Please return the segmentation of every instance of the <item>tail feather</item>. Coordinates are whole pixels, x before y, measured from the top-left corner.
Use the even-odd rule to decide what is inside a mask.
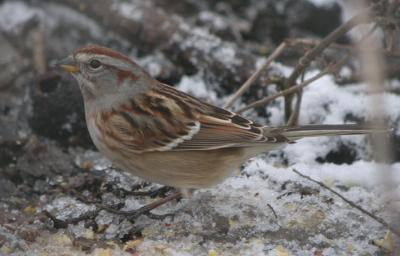
[[[266,134],[278,134],[282,135],[290,140],[295,140],[300,139],[305,137],[326,136],[349,135],[363,134],[378,133],[386,133],[390,131],[386,128],[378,127],[374,127],[366,125],[348,124],[342,125],[308,125],[291,127],[267,128],[265,129]]]

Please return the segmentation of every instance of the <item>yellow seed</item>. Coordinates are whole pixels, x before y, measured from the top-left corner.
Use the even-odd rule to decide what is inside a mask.
[[[354,246],[351,244],[350,243],[347,247],[347,250],[348,252],[352,252],[354,250]]]
[[[91,162],[87,161],[83,162],[80,166],[80,168],[87,171],[91,169],[93,166],[93,164]]]
[[[278,245],[275,249],[276,253],[276,256],[289,256],[289,254],[282,245]]]
[[[64,234],[55,234],[53,237],[53,239],[57,244],[61,246],[69,244],[73,244],[72,243],[71,239],[66,235]]]
[[[105,225],[101,224],[100,224],[97,229],[96,232],[99,233],[103,233],[105,231],[106,227]]]
[[[35,211],[35,208],[32,206],[30,205],[26,207],[22,210],[27,214],[34,215]]]
[[[218,252],[217,254],[216,250],[212,249],[208,251],[208,256],[218,256]]]
[[[124,244],[123,251],[128,251],[126,250],[134,248],[138,245],[143,241],[139,239],[137,239],[135,240],[128,241],[125,245]]]
[[[4,245],[0,248],[0,253],[1,255],[5,254],[3,255],[8,255],[12,253],[13,251],[11,248]]]
[[[92,229],[86,229],[83,234],[83,237],[87,239],[94,239],[95,237],[94,233]]]
[[[79,5],[79,9],[81,12],[85,11],[87,7],[85,3],[80,3]]]
[[[333,179],[325,179],[323,182],[324,185],[330,188],[332,188],[335,184],[335,180]]]
[[[383,239],[377,239],[373,240],[373,244],[390,252],[393,251],[393,240],[392,235],[390,231],[388,231]]]
[[[112,254],[111,249],[107,248],[109,249],[99,249],[97,252],[96,256],[112,256]]]

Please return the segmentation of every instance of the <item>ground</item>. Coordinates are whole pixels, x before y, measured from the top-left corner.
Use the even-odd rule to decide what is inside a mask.
[[[133,192],[155,190],[161,185],[148,183],[116,168],[93,147],[87,134],[83,116],[83,107],[78,87],[71,78],[54,70],[50,64],[76,47],[91,41],[121,50],[142,65],[153,76],[197,97],[220,106],[227,100],[252,72],[265,61],[264,47],[275,47],[281,37],[292,35],[323,37],[326,33],[298,18],[283,19],[289,12],[285,4],[258,4],[254,1],[238,10],[225,13],[227,7],[235,6],[234,2],[226,1],[218,7],[224,11],[214,11],[206,0],[199,5],[184,1],[171,7],[160,1],[154,0],[142,6],[138,1],[111,1],[116,19],[125,18],[146,28],[152,24],[141,24],[155,5],[161,11],[153,14],[156,21],[166,19],[165,30],[174,30],[174,36],[133,29],[132,34],[123,34],[131,28],[123,23],[114,31],[109,31],[114,21],[91,16],[91,5],[76,9],[74,0],[45,4],[28,1],[0,1],[0,52],[6,61],[1,62],[0,111],[0,255],[278,255],[391,255],[396,249],[396,236],[384,226],[317,184],[296,174],[295,170],[321,182],[374,215],[384,219],[392,228],[399,228],[400,200],[400,158],[399,149],[400,125],[400,83],[397,76],[390,78],[385,85],[386,92],[378,99],[384,103],[384,116],[392,129],[388,135],[393,143],[393,158],[383,163],[377,159],[373,136],[346,136],[303,139],[280,150],[260,155],[244,163],[240,172],[215,187],[195,191],[191,197],[171,202],[151,212],[156,215],[171,214],[161,220],[150,214],[133,219],[100,209],[97,202],[123,210],[132,210],[156,200],[161,195],[137,196]],[[339,124],[371,120],[376,114],[375,95],[369,91],[368,84],[362,81],[349,82],[343,85],[335,76],[327,75],[305,88],[300,111],[299,124]],[[236,103],[233,109],[239,109],[255,99],[281,90],[277,85],[266,83],[266,77],[288,75],[292,71],[297,55],[293,54],[276,60],[256,86]],[[283,97],[266,106],[242,114],[260,123],[272,126],[285,124]],[[338,18],[342,6],[333,1],[324,4],[319,1],[303,1],[308,10],[325,11]],[[34,56],[40,51],[40,38],[44,39],[46,61],[43,71]],[[271,15],[274,9],[277,21],[287,20],[279,26],[282,34],[277,33],[270,20],[264,20],[266,11]],[[320,68],[316,64],[306,72],[305,79],[316,74]],[[354,71],[348,67],[340,71],[344,78]],[[261,26],[266,26],[263,32],[255,33]],[[229,27],[233,19],[238,27]],[[160,39],[169,40],[165,45]]]

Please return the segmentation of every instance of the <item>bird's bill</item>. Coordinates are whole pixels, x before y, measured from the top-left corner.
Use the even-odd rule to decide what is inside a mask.
[[[79,71],[79,67],[75,61],[74,60],[72,56],[68,56],[68,57],[56,63],[56,65],[65,71],[69,73],[75,73]]]

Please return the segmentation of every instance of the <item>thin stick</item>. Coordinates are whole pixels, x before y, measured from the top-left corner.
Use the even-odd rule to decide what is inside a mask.
[[[296,83],[297,78],[298,78],[317,56],[325,50],[329,45],[335,41],[341,36],[345,34],[357,25],[368,22],[368,16],[370,9],[368,8],[352,18],[340,26],[323,39],[319,44],[309,51],[301,58],[289,77],[285,80],[284,85],[285,89],[289,88]],[[285,119],[288,120],[291,114],[291,102],[292,96],[286,96],[285,99]]]
[[[130,217],[135,218],[139,217],[141,215],[149,213],[149,212],[157,207],[175,199],[179,199],[182,198],[182,195],[179,191],[165,197],[155,201],[147,205],[146,205],[134,210],[123,211],[117,210],[112,208],[97,204],[96,206],[109,212]]]
[[[32,32],[33,48],[33,59],[34,67],[38,74],[42,74],[46,73],[47,69],[47,63],[45,54],[44,35],[43,31],[39,28],[37,28]]]
[[[300,38],[291,38],[284,41],[287,43],[287,48],[299,48],[302,46],[310,46],[314,47],[319,44],[320,44],[321,40],[316,39]],[[346,51],[354,51],[358,49],[353,45],[348,44],[344,44],[332,43],[332,44],[328,46],[328,48],[341,50]],[[400,52],[398,51],[391,51],[388,49],[379,49],[378,51],[385,56],[389,57],[400,58]],[[371,51],[377,51],[376,49],[371,49]],[[298,50],[302,50],[304,49],[300,49]]]
[[[298,123],[298,119],[300,114],[300,110],[303,94],[303,90],[299,90],[296,94],[296,103],[295,108],[290,117],[286,125],[289,126],[293,126],[297,124]]]
[[[236,100],[241,96],[242,96],[247,89],[252,85],[259,76],[263,70],[267,69],[270,65],[283,51],[286,47],[286,43],[282,42],[279,47],[275,49],[275,51],[270,55],[266,61],[257,71],[253,73],[250,77],[236,92],[223,106],[223,108],[227,108],[231,107]]]
[[[329,66],[323,71],[315,76],[299,84],[300,85],[293,86],[287,89],[273,95],[264,97],[263,99],[253,102],[235,112],[239,114],[251,108],[262,106],[279,97],[282,96],[288,95],[303,89],[303,88],[326,74],[338,72],[341,67],[350,59],[352,52],[356,50],[355,48],[349,52],[336,63]],[[362,37],[360,41],[361,45],[376,29],[378,25],[376,25]]]
[[[247,110],[252,108],[261,106],[266,104],[279,97],[291,94],[298,91],[302,89],[313,82],[317,80],[323,76],[328,74],[332,72],[331,71],[327,69],[327,70],[323,71],[311,78],[295,86],[293,86],[285,90],[279,92],[273,95],[264,97],[260,100],[253,102],[235,112],[239,114]]]
[[[275,218],[278,219],[278,217],[273,207],[269,204],[266,205],[271,209],[271,210]]]
[[[400,237],[400,231],[392,227],[383,219],[375,215],[359,206],[355,203],[341,195],[341,194],[330,188],[321,182],[311,178],[311,177],[305,175],[295,169],[292,169],[293,172],[302,177],[317,184],[321,187],[329,191],[337,196],[354,208],[355,208],[360,211],[364,214],[370,217],[388,229],[394,234],[399,237]]]
[[[296,80],[299,76],[304,70],[306,68],[310,65],[311,61],[315,59],[321,52],[327,48],[330,44],[349,31],[355,26],[369,21],[368,18],[369,9],[367,9],[355,16],[345,23],[340,26],[331,33],[326,37],[317,45],[310,51],[305,54],[299,61],[299,62],[287,80],[286,83],[289,88]]]

